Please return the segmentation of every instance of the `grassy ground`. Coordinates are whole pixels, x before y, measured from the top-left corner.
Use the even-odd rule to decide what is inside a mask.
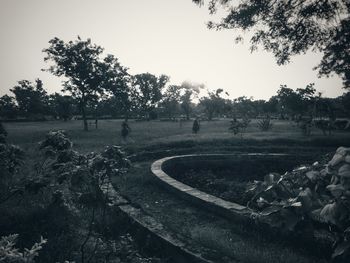
[[[181,128],[179,123],[175,122],[145,121],[140,122],[134,121],[130,121],[130,126],[132,130],[130,137],[126,143],[122,142],[120,134],[121,126],[121,120],[100,120],[98,130],[91,126],[88,132],[82,131],[82,121],[73,121],[63,122],[59,121],[37,122],[7,123],[4,125],[9,134],[8,138],[9,142],[22,146],[26,150],[30,151],[34,149],[39,141],[43,139],[45,135],[49,130],[56,129],[62,129],[67,131],[69,136],[73,141],[76,149],[83,152],[96,151],[101,150],[105,145],[118,144],[124,144],[129,148],[137,147],[137,148],[151,145],[168,144],[179,142],[193,141],[199,143],[213,141],[215,145],[217,140],[224,140],[225,142],[235,142],[239,143],[241,141],[241,135],[234,136],[228,129],[229,125],[229,120],[212,121],[211,122],[201,121],[201,131],[197,134],[192,134],[192,122],[183,122]],[[274,141],[293,141],[300,144],[318,141],[319,146],[325,145],[330,143],[335,146],[339,144],[350,144],[350,132],[336,132],[331,136],[324,136],[321,131],[313,128],[311,137],[306,137],[302,135],[300,130],[293,122],[285,121],[274,121],[272,129],[267,132],[261,132],[257,126],[257,121],[253,121],[243,135],[243,140]]]
[[[254,151],[260,147],[262,151],[289,151],[298,148],[298,151],[317,151],[322,152],[333,151],[340,146],[350,146],[350,133],[342,132],[336,132],[331,136],[323,136],[321,131],[314,129],[311,137],[304,137],[294,123],[287,121],[274,121],[272,129],[267,132],[262,132],[258,129],[256,121],[252,121],[242,139],[241,135],[235,136],[228,131],[229,120],[202,122],[199,134],[192,134],[192,122],[183,122],[181,128],[178,122],[162,122],[158,121],[142,122],[130,121],[131,135],[127,142],[123,142],[120,135],[121,125],[121,120],[101,120],[97,130],[92,125],[89,132],[83,132],[81,121],[58,122],[60,121],[19,123],[4,123],[9,135],[7,140],[24,148],[27,154],[26,164],[22,174],[31,173],[37,154],[38,144],[49,130],[62,129],[66,131],[74,143],[74,148],[81,152],[100,151],[107,145],[115,144],[124,145],[129,153],[146,152],[158,152],[160,153],[148,156],[145,161],[134,161],[134,165],[130,173],[123,179],[119,178],[114,183],[126,197],[140,206],[170,229],[176,233],[186,242],[193,242],[200,246],[212,249],[213,253],[206,256],[213,258],[221,257],[220,262],[229,262],[233,259],[244,262],[316,262],[317,260],[300,251],[288,248],[287,244],[268,242],[260,234],[247,231],[240,226],[232,225],[227,221],[194,207],[170,194],[156,184],[149,174],[150,165],[155,159],[176,153],[227,151],[237,150],[242,151]]]

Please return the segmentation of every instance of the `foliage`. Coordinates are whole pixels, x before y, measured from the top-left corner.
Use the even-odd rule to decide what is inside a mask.
[[[2,123],[1,121],[0,124],[0,143],[5,143],[7,135],[7,132]]]
[[[15,99],[14,98],[7,95],[3,95],[5,96],[0,97],[0,116],[8,119],[12,119],[16,117],[18,112],[18,109],[15,103]]]
[[[84,130],[88,130],[85,110],[88,103],[96,101],[99,93],[103,93],[103,83],[104,77],[102,69],[102,63],[99,58],[99,57],[103,50],[100,46],[94,45],[92,44],[90,39],[82,40],[78,36],[78,40],[66,43],[62,40],[58,38],[54,38],[49,41],[50,47],[42,51],[46,53],[45,61],[51,61],[55,63],[46,70],[57,76],[65,76],[68,80],[64,82],[64,87],[63,91],[67,91],[71,93],[73,98],[77,100],[78,104],[83,116]]]
[[[336,129],[335,128],[334,121],[330,120],[326,120],[320,119],[322,120],[316,120],[314,121],[315,127],[316,127],[322,131],[324,135],[327,135],[327,131],[329,136],[330,135],[331,135],[332,130]]]
[[[165,113],[167,113],[170,120],[173,116],[175,112],[176,113],[179,108],[181,96],[181,91],[182,87],[181,86],[173,85],[169,85],[165,91],[162,96],[162,100],[160,106],[163,107]]]
[[[277,92],[277,98],[280,104],[281,108],[283,114],[288,114],[292,116],[306,114],[312,112],[314,108],[315,97],[314,96],[316,91],[312,82],[303,89],[300,88],[295,91],[289,88],[285,85],[281,85],[279,90]]]
[[[164,87],[169,80],[169,77],[165,75],[158,77],[149,73],[141,73],[143,74],[138,74],[133,77],[133,86],[137,92],[136,99],[138,108],[144,113],[150,114],[150,113],[157,105],[161,101],[162,97],[162,93],[161,92]]]
[[[39,262],[55,262],[64,260],[68,258],[78,261],[79,257],[81,262],[90,261],[99,256],[104,257],[119,257],[119,251],[113,252],[108,244],[111,237],[105,234],[110,226],[106,224],[107,220],[109,197],[102,193],[101,188],[109,177],[125,175],[131,164],[119,146],[110,146],[100,153],[80,154],[72,149],[72,143],[63,131],[50,131],[40,145],[41,152],[39,160],[35,165],[35,174],[26,174],[25,179],[17,176],[18,168],[21,162],[19,149],[12,145],[1,144],[0,151],[0,158],[6,162],[0,162],[2,174],[0,179],[1,185],[1,206],[2,216],[1,220],[2,232],[12,231],[21,234],[21,244],[27,244],[31,241],[29,236],[37,236],[43,232],[50,241],[38,257]],[[3,171],[12,176],[6,182]],[[13,216],[17,219],[15,224],[7,220]],[[20,195],[13,195],[14,190]],[[27,230],[23,236],[23,228]],[[24,252],[32,253],[29,249]],[[123,247],[122,243],[117,246]],[[24,254],[28,256],[33,254]]]
[[[229,130],[235,134],[233,135],[237,135],[240,131],[242,136],[251,121],[250,118],[249,119],[247,115],[244,115],[241,121],[238,120],[234,117],[232,121],[230,121],[230,125]]]
[[[39,252],[42,248],[42,246],[48,241],[45,239],[41,238],[41,240],[37,243],[36,243],[29,249],[25,248],[22,253],[16,248],[15,247],[17,240],[18,236],[19,235],[15,234],[13,235],[5,236],[1,237],[0,242],[0,261],[2,262],[27,263],[31,263],[35,262],[34,258],[38,256]]]
[[[44,115],[47,110],[48,102],[48,98],[47,93],[43,87],[43,83],[40,79],[36,79],[34,86],[29,80],[24,80],[18,81],[18,85],[14,86],[11,90],[14,94],[18,107],[19,114],[26,117],[30,117],[34,115]],[[7,107],[12,107],[12,102],[8,100]]]
[[[253,193],[253,197],[248,204],[248,206],[258,211],[257,218],[273,227],[277,227],[283,231],[307,231],[302,228],[307,226],[309,231],[317,231],[317,222],[329,224],[329,228],[337,243],[332,258],[341,257],[350,252],[349,228],[350,216],[350,148],[339,147],[332,159],[326,164],[315,163],[311,166],[303,166],[282,175],[276,174],[269,174],[265,176],[264,181],[256,181],[248,185],[247,192]]]
[[[225,99],[221,97],[221,94],[225,91],[222,89],[218,89],[214,92],[209,92],[208,90],[208,96],[204,97],[201,98],[199,104],[200,105],[204,107],[204,110],[207,116],[208,120],[212,120],[215,114],[216,115],[223,113],[225,110],[225,103],[226,105]],[[227,95],[229,93],[225,92],[226,96]]]
[[[0,143],[0,175],[1,173],[0,182],[0,204],[6,201],[14,195],[18,194],[20,190],[16,186],[16,176],[20,168],[23,163],[24,157],[24,151],[20,147],[13,145],[5,143]]]
[[[102,67],[102,71],[105,79],[103,84],[106,91],[113,95],[114,101],[114,107],[123,112],[126,117],[131,110],[136,107],[136,96],[135,91],[131,85],[131,80],[132,78],[128,72],[128,68],[122,66],[116,57],[112,55],[107,55],[103,62]]]
[[[298,124],[299,128],[300,128],[303,135],[306,136],[310,136],[311,134],[311,129],[313,124],[312,122],[312,118],[310,117],[306,118],[304,118],[299,121]]]
[[[188,120],[190,119],[190,115],[193,109],[193,105],[192,101],[193,99],[198,97],[200,90],[204,88],[204,84],[198,84],[187,82],[183,82],[181,85],[181,89],[185,92],[181,95],[180,100],[181,109],[182,109],[186,116],[187,121]]]
[[[350,83],[349,67],[350,7],[349,1],[343,0],[320,1],[316,0],[305,1],[299,0],[283,1],[263,0],[265,1],[247,0],[237,2],[230,0],[209,0],[209,9],[211,14],[215,13],[220,5],[227,9],[227,13],[218,23],[214,22],[209,22],[207,27],[218,29],[241,29],[244,31],[252,31],[252,35],[250,39],[251,47],[251,51],[256,50],[260,44],[266,50],[272,52],[275,56],[278,64],[284,64],[290,61],[290,56],[304,53],[309,50],[318,51],[323,52],[323,58],[318,67],[320,75],[328,75],[335,73],[341,76],[345,87],[349,87]],[[204,0],[191,0],[198,4],[202,4]],[[236,41],[242,41],[243,37],[238,35]]]
[[[73,98],[71,96],[63,95],[62,95],[58,93],[55,93],[49,96],[49,104],[53,115],[58,118],[63,120],[66,121],[72,117],[74,112],[74,106],[75,102]]]
[[[262,119],[258,121],[258,126],[261,131],[268,131],[272,128],[272,124],[270,116],[267,116]]]
[[[48,150],[48,149],[56,151],[68,150],[72,147],[72,143],[67,137],[67,136],[63,130],[60,130],[56,131],[51,131],[46,135],[46,139],[40,142],[40,149],[44,149]]]

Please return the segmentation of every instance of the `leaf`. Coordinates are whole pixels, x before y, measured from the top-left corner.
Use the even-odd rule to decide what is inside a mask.
[[[270,185],[274,183],[274,174],[270,174],[272,173],[269,174],[264,177],[264,182],[268,185]]]
[[[318,178],[320,174],[318,171],[310,171],[306,173],[306,177],[311,181],[313,182],[317,181]]]
[[[300,202],[297,202],[293,203],[289,206],[294,207],[301,207],[302,205],[302,203]]]
[[[282,215],[284,219],[284,227],[287,229],[285,230],[293,231],[295,227],[300,220],[300,218],[293,212],[289,209],[283,209],[281,212]]]
[[[333,204],[329,204],[325,205],[323,209],[321,210],[320,215],[326,222],[331,223],[335,225],[337,224],[337,207],[336,203],[331,203]]]
[[[344,193],[345,189],[342,185],[338,184],[337,185],[331,184],[326,187],[327,191],[328,189],[334,197],[338,198]]]
[[[344,241],[346,242],[343,242],[339,244],[338,244],[333,253],[332,256],[333,259],[344,254],[345,253],[349,251],[350,247],[350,242],[348,241]]]
[[[307,211],[311,210],[311,209],[313,205],[313,200],[312,202],[313,197],[310,188],[306,188],[306,189],[300,192],[298,196],[298,198],[302,204],[304,210]]]
[[[338,173],[339,176],[347,178],[350,178],[350,166],[349,164],[345,164],[339,168]]]
[[[264,210],[260,212],[261,215],[266,216],[267,216],[280,211],[283,208],[279,206],[270,206],[264,209]]]
[[[332,167],[335,166],[341,162],[345,160],[343,159],[345,159],[343,155],[336,153],[331,160],[332,161],[329,161],[328,165]]]

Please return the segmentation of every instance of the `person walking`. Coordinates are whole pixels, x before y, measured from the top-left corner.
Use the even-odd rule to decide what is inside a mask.
[[[192,132],[195,134],[197,134],[200,129],[200,126],[198,118],[196,118],[193,123]]]
[[[128,121],[126,120],[124,120],[121,125],[122,129],[121,130],[121,135],[124,142],[126,142],[128,136],[131,131],[131,129],[128,124]]]

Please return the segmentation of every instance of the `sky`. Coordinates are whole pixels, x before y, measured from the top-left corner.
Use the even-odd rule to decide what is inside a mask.
[[[334,97],[341,95],[344,91],[341,80],[338,76],[318,79],[317,72],[311,69],[318,64],[322,54],[310,53],[292,57],[292,63],[285,66],[278,66],[272,54],[261,50],[250,54],[248,37],[242,44],[235,44],[234,39],[241,32],[208,30],[206,23],[212,19],[205,7],[199,7],[190,0],[34,0],[0,0],[0,35],[1,39],[0,58],[0,95],[10,94],[9,89],[16,85],[17,81],[25,79],[33,81],[37,78],[41,79],[49,93],[58,92],[62,89],[62,79],[42,70],[49,67],[44,61],[45,54],[41,51],[49,46],[48,41],[55,37],[68,41],[77,39],[78,34],[82,39],[91,38],[92,42],[103,47],[105,54],[113,54],[118,58],[122,65],[128,67],[131,74],[149,72],[156,75],[165,74],[170,76],[170,84],[180,84],[184,81],[203,83],[208,90],[215,90],[221,88],[228,92],[231,99],[241,96],[254,97],[254,99],[267,99],[274,95],[282,83],[292,89],[303,88],[310,83],[315,83],[315,88],[325,96]]]

